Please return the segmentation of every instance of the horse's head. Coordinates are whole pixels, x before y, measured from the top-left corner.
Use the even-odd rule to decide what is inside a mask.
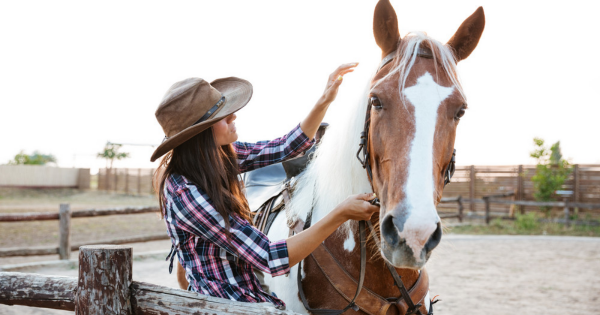
[[[382,256],[397,267],[421,268],[426,262],[434,248],[440,243],[442,233],[440,219],[435,208],[441,198],[444,185],[444,174],[452,158],[457,125],[467,106],[456,72],[456,63],[470,55],[477,45],[485,24],[483,9],[479,8],[461,25],[453,37],[445,45],[419,32],[401,39],[396,14],[388,0],[381,0],[377,5],[374,16],[374,35],[384,58],[382,65],[387,59],[394,58],[378,70],[372,80],[369,97],[370,119],[368,146],[370,163],[373,175],[372,184],[381,202],[380,221]]]

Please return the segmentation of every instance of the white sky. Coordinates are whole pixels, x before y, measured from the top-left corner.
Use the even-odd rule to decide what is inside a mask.
[[[104,161],[94,158],[107,141],[158,145],[164,135],[154,116],[154,112],[164,93],[175,82],[194,75],[211,81],[219,77],[238,76],[254,83],[254,96],[249,105],[238,114],[237,125],[241,140],[252,141],[277,137],[287,132],[305,116],[321,94],[328,76],[340,63],[361,61],[358,71],[346,77],[338,99],[332,106],[343,107],[349,93],[363,87],[365,78],[378,65],[380,54],[372,36],[372,16],[376,1],[221,1],[136,1],[1,1],[0,9],[0,163],[5,163],[21,150],[55,154],[61,167],[103,167]],[[529,164],[533,137],[538,136],[552,142],[560,140],[564,155],[576,163],[600,163],[598,136],[600,69],[598,4],[594,1],[391,1],[397,11],[402,36],[411,30],[421,30],[445,43],[461,24],[480,4],[486,12],[486,28],[478,47],[470,57],[458,65],[471,108],[460,123],[456,143],[458,164]],[[153,148],[125,146],[124,150],[132,153],[133,158],[115,163],[117,167],[156,167],[148,161]]]

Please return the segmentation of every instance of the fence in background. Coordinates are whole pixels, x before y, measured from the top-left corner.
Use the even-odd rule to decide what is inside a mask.
[[[144,194],[153,194],[152,177],[155,169],[134,168],[136,169],[128,168],[116,168],[108,169],[104,168],[99,170],[98,177],[98,190],[110,191],[127,194],[135,194],[139,195]]]
[[[514,193],[514,200],[518,203],[491,203],[488,211],[510,215],[512,210],[521,212],[530,211],[539,211],[539,207],[530,203],[520,203],[520,201],[533,201],[534,188],[531,179],[535,172],[535,165],[519,165],[515,166],[457,166],[455,173],[450,184],[444,188],[444,197],[451,198],[458,196],[462,196],[466,211],[483,213],[487,210],[482,197],[499,194]],[[600,165],[574,165],[574,169],[563,188],[575,192],[566,201],[573,203],[600,204]],[[443,211],[456,208],[450,203],[439,205],[438,210]],[[577,207],[584,211],[592,209]],[[556,210],[562,206],[554,206]],[[562,197],[556,199],[563,201]]]
[[[0,186],[5,187],[30,188],[67,188],[90,189],[90,169],[68,168],[64,168],[36,165],[0,165]]]
[[[72,218],[91,217],[111,215],[137,214],[141,213],[156,212],[160,211],[158,207],[138,207],[82,210],[71,212],[69,204],[61,204],[58,213],[34,213],[0,214],[0,222],[15,222],[30,221],[59,220],[59,242],[58,247],[18,248],[6,248],[0,249],[0,257],[17,256],[47,255],[58,254],[60,259],[68,260],[72,250],[76,250],[81,246],[85,245],[106,244],[122,244],[170,239],[166,233],[138,236],[118,239],[104,240],[97,242],[88,242],[84,244],[79,244],[71,245],[71,236],[70,227]]]

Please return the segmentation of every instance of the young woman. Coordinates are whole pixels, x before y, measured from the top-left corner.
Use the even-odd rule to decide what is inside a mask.
[[[284,240],[271,241],[251,224],[250,212],[238,174],[293,158],[311,147],[316,132],[331,102],[335,99],[344,74],[351,72],[357,64],[346,64],[339,67],[329,78],[325,91],[307,117],[288,134],[275,140],[252,143],[237,142],[238,137],[235,126],[236,112],[247,104],[252,94],[252,86],[248,81],[233,77],[216,80],[210,83],[198,78],[192,78],[173,84],[156,111],[156,117],[166,136],[151,158],[151,162],[164,155],[155,175],[155,185],[162,211],[172,243],[170,273],[176,252],[189,284],[189,290],[217,297],[248,302],[271,302],[279,308],[285,308],[285,304],[275,296],[263,291],[252,267],[275,276],[282,275],[307,256],[346,220],[367,220],[379,208],[367,202],[373,198],[371,193],[351,196],[331,211],[329,215],[303,232]]]

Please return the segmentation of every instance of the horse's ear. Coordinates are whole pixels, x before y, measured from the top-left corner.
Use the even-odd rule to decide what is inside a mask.
[[[400,36],[398,26],[398,20],[394,9],[389,1],[390,0],[380,0],[375,8],[373,22],[373,27],[374,35],[377,45],[381,48],[383,57],[396,50]]]
[[[447,45],[453,48],[455,52],[457,60],[458,61],[466,59],[476,47],[479,41],[485,26],[485,17],[483,8],[479,7],[475,12],[462,23],[457,31],[447,43]]]

